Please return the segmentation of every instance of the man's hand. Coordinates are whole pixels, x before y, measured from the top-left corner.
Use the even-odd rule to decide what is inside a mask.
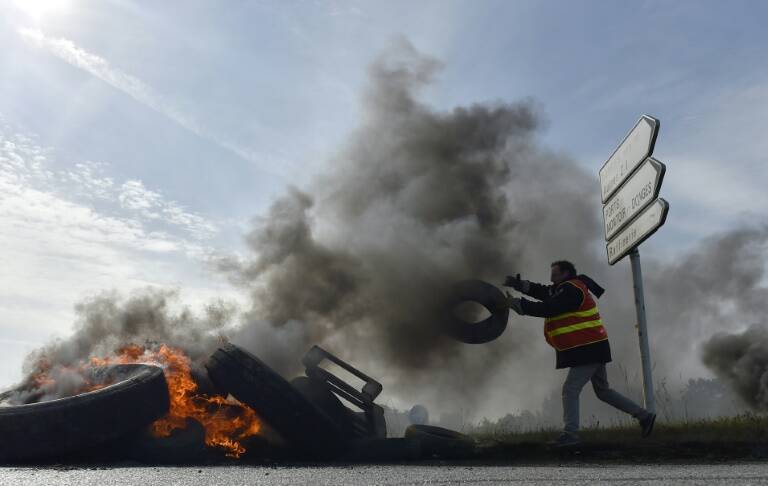
[[[507,276],[503,285],[509,287],[511,287],[516,290],[526,293],[530,291],[530,281],[521,279],[519,272],[515,277]]]
[[[523,315],[522,307],[521,303],[522,299],[511,296],[507,291],[505,294],[505,303],[504,307],[511,309],[520,315]]]

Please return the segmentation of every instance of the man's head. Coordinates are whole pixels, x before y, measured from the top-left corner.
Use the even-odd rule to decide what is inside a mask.
[[[551,264],[551,281],[555,286],[565,281],[577,277],[577,272],[575,266],[571,262],[564,260],[556,261]]]

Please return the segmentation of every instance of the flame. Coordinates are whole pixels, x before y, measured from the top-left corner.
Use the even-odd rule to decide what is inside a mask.
[[[232,398],[227,398],[217,395],[208,396],[197,392],[198,386],[191,375],[191,362],[181,349],[171,347],[163,344],[155,350],[132,344],[119,349],[116,357],[104,358],[91,358],[91,365],[126,364],[139,363],[156,365],[163,368],[168,386],[170,401],[170,408],[168,414],[151,425],[151,432],[156,437],[168,437],[174,430],[186,428],[188,418],[196,420],[205,428],[205,445],[223,449],[229,457],[240,457],[246,450],[241,441],[259,433],[262,425],[254,410]]]
[[[33,387],[38,389],[53,385],[56,381],[48,375],[52,367],[51,362],[46,359],[41,359],[37,364],[35,372],[31,375],[30,380]]]
[[[65,392],[67,396],[76,394],[80,394],[96,390],[109,385],[111,383],[103,383],[93,382],[83,366],[75,366],[53,365],[47,358],[43,357],[37,361],[34,370],[22,386],[22,388],[32,393],[27,399],[27,403],[32,403],[46,397],[55,398],[60,398],[62,391],[57,389],[58,385],[57,380],[61,379],[62,375],[76,375],[82,382]]]

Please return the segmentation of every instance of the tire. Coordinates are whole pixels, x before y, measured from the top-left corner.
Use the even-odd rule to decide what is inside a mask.
[[[301,376],[291,380],[290,384],[307,400],[318,408],[333,421],[343,436],[348,439],[355,438],[353,423],[353,411],[347,408],[335,394],[329,390],[328,385],[309,378],[305,376]]]
[[[290,444],[300,452],[324,457],[333,456],[343,448],[344,442],[342,432],[327,415],[309,401],[283,378],[255,356],[232,344],[228,344],[218,349],[211,357],[206,364],[209,376],[218,389],[225,394],[230,394],[255,410],[257,414]]]
[[[117,365],[96,368],[93,373],[101,378],[120,380],[115,383],[94,391],[73,396],[44,402],[16,406],[0,407],[0,461],[4,462],[59,457],[114,440],[147,426],[167,413],[169,408],[168,386],[161,368],[147,365]]]
[[[424,425],[410,425],[405,432],[405,437],[418,440],[420,443],[422,453],[427,457],[437,457],[458,459],[459,458],[468,458],[473,456],[475,452],[475,441],[471,437],[452,430],[434,426]]]
[[[412,438],[369,438],[367,439],[358,439],[353,441],[348,453],[343,459],[358,462],[386,462],[409,461],[421,459],[422,455],[421,443],[418,439]]]
[[[168,437],[155,437],[148,428],[140,431],[136,435],[126,442],[122,452],[123,456],[147,464],[184,464],[203,463],[209,455],[215,457],[205,445],[205,430],[201,424],[193,419],[187,419],[185,427],[180,429],[174,429]]]
[[[480,280],[467,280],[458,283],[453,290],[450,301],[452,305],[446,314],[447,326],[447,333],[457,340],[469,344],[480,344],[492,341],[499,337],[506,329],[509,313],[508,308],[500,309],[505,300],[505,296],[498,288],[491,284]],[[484,306],[492,314],[488,318],[476,323],[467,322],[454,315],[452,311],[453,306],[465,301],[474,301]]]

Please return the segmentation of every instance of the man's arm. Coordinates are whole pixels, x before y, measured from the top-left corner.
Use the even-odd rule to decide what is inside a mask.
[[[520,273],[515,276],[507,276],[503,285],[514,288],[516,290],[537,300],[544,300],[550,297],[550,290],[551,286],[536,283],[520,278]]]
[[[541,302],[534,302],[526,299],[522,299],[521,304],[523,314],[538,317],[551,317],[560,314],[577,310],[581,305],[583,298],[582,291],[575,286],[570,284],[565,284],[560,286],[552,296],[545,299]],[[530,288],[533,289],[533,283]]]
[[[551,297],[550,290],[552,286],[531,282],[530,281],[528,291],[521,290],[521,292],[537,300],[545,301]]]

